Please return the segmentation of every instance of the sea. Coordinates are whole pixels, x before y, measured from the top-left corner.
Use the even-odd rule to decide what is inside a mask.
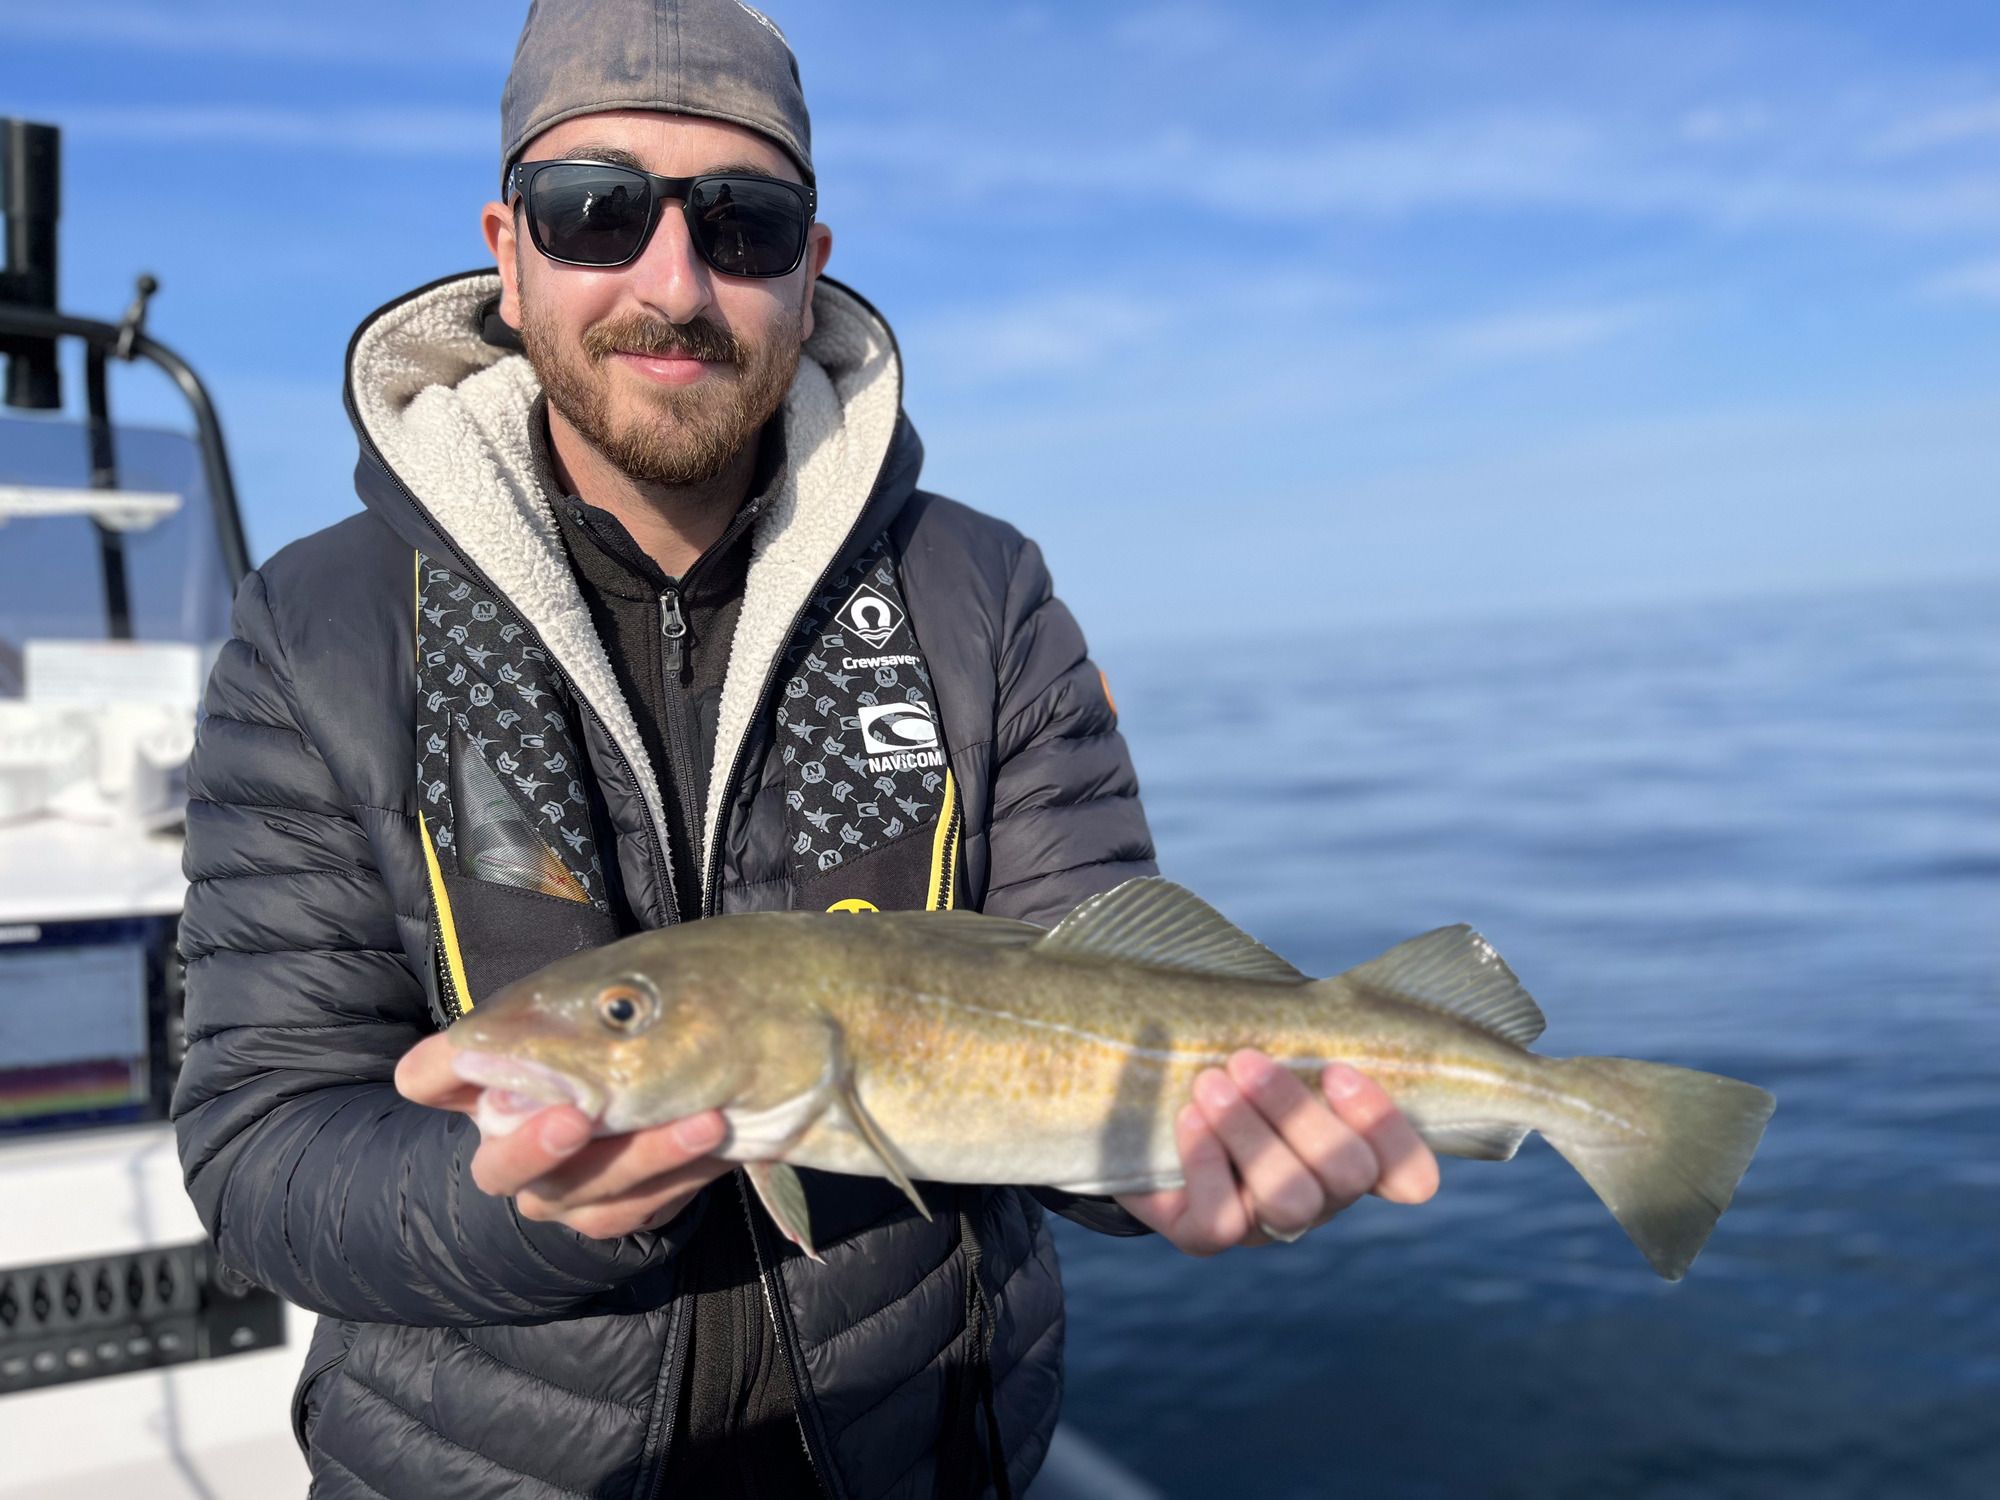
[[[1646,1058],[1732,1075],[1773,1091],[1778,1109],[1735,1201],[1684,1282],[1661,1282],[1578,1176],[1537,1136],[1508,1164],[1445,1159],[1441,1191],[1420,1207],[1367,1199],[1298,1243],[1193,1260],[1156,1238],[1117,1240],[1057,1224],[1070,1310],[1064,1423],[1160,1494],[1175,1497],[1847,1497],[2000,1498],[2000,582],[1231,640],[1138,642],[1102,652],[1166,875],[1184,882],[1307,973],[1334,974],[1430,927],[1468,921],[1503,954],[1550,1019],[1537,1051]]]

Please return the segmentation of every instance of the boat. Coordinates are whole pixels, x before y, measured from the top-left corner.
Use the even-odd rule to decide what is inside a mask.
[[[307,1470],[291,1428],[291,1400],[312,1318],[219,1262],[185,1191],[168,1110],[182,1048],[182,971],[177,950],[186,765],[206,669],[226,632],[230,598],[249,565],[221,430],[205,388],[185,360],[144,331],[155,280],[141,276],[131,309],[114,322],[66,314],[56,301],[60,136],[50,125],[0,119],[0,192],[8,248],[0,280],[0,361],[7,368],[0,420],[0,1205],[0,1500],[73,1500],[125,1493],[161,1500],[259,1500],[306,1491]],[[192,425],[184,432],[118,424],[110,403],[113,370],[144,363],[163,373],[186,397]],[[66,366],[81,361],[81,401],[65,405]]]

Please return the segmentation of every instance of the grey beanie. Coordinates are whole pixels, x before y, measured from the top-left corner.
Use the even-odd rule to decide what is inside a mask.
[[[731,121],[769,137],[791,154],[808,184],[813,183],[809,121],[795,57],[777,24],[741,0],[532,0],[502,97],[502,182],[524,145],[547,127],[579,115],[613,109],[648,109]]]

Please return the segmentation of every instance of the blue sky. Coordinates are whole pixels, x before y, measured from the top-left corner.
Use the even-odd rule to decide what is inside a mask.
[[[836,275],[881,306],[899,332],[929,486],[1010,518],[1042,542],[1062,591],[1099,641],[1670,601],[1743,593],[2000,576],[2000,8],[1985,4],[1073,4],[960,6],[819,1],[769,6],[801,56]],[[223,409],[257,556],[352,509],[352,438],[338,398],[343,347],[360,317],[413,285],[484,259],[475,219],[497,175],[497,98],[525,6],[488,0],[350,0],[341,6],[0,0],[0,110],[65,126],[64,303],[113,315],[141,268],[162,278],[153,328],[208,376]],[[169,416],[173,398],[134,375],[127,412]]]

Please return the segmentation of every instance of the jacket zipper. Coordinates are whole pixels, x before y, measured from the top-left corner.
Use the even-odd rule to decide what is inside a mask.
[[[767,1263],[757,1229],[756,1216],[751,1212],[746,1172],[739,1166],[734,1173],[747,1216],[766,1306],[793,1380],[794,1408],[807,1457],[823,1494],[829,1494],[806,1414],[808,1400],[804,1378],[804,1363],[789,1318],[780,1315],[778,1293],[773,1292],[778,1270]],[[732,751],[732,758],[721,784],[717,830],[729,804],[751,735],[762,717],[786,656],[782,645],[766,672],[742,737]],[[721,838],[712,839],[703,860],[702,916],[714,915]],[[823,593],[841,556],[837,552],[806,594],[806,603],[794,614],[781,641],[789,642],[813,601]]]
[[[776,1269],[767,1264],[750,1203],[746,1172],[739,1166],[734,1173],[747,1220],[766,1306],[793,1382],[794,1412],[809,1464],[823,1494],[829,1494],[820,1457],[816,1453],[806,1415],[808,1400],[802,1355],[789,1319],[781,1316],[774,1287]],[[781,640],[781,646],[767,670],[742,737],[732,751],[732,758],[721,784],[717,833],[742,765],[745,748],[762,716],[786,655],[782,643],[789,642],[812,603],[825,590],[834,569],[830,561],[805,596],[807,602],[796,611]],[[714,915],[721,838],[716,836],[704,852],[701,899],[703,917]]]
[[[670,583],[659,596],[663,650],[664,702],[668,729],[667,746],[672,763],[667,769],[680,810],[686,837],[690,845],[690,868],[700,868],[704,852],[697,737],[691,730],[685,683],[689,664],[689,627],[679,583]]]
[[[790,642],[804,616],[832,579],[835,564],[842,559],[837,551],[835,557],[822,571],[806,595],[806,603],[796,611],[780,641],[780,647],[767,669],[742,735],[732,751],[732,759],[720,784],[721,791],[718,806],[718,833],[743,762],[746,747],[762,718],[786,656],[785,646]],[[722,840],[718,836],[704,853],[701,897],[703,917],[715,914],[716,898],[715,885],[718,878]]]
[[[683,1380],[686,1355],[693,1328],[694,1312],[684,1299],[681,1305],[670,1317],[672,1326],[663,1351],[661,1381],[665,1379],[669,1360]],[[646,1493],[652,1500],[659,1500],[665,1483],[670,1449],[678,1413],[680,1379],[676,1379],[670,1401],[660,1410],[662,1419],[656,1459],[657,1467]],[[656,1390],[656,1401],[664,1400],[666,1393]]]
[[[441,1009],[447,1027],[462,1017],[466,1011],[463,1000],[452,979],[444,948],[442,935],[439,931],[434,911],[432,922],[432,949]]]
[[[660,600],[665,710],[668,723],[668,751],[674,762],[669,768],[689,847],[691,871],[703,869],[706,837],[702,805],[707,784],[700,774],[699,729],[692,720],[686,693],[692,661],[691,627],[684,604],[686,592],[711,558],[733,546],[740,534],[752,524],[763,508],[763,496],[747,498],[724,531],[679,579],[665,579]],[[689,893],[699,908],[701,896],[698,891]]]
[[[756,1214],[752,1210],[746,1171],[738,1166],[734,1175],[757,1265],[766,1308],[792,1381],[794,1414],[809,1467],[813,1474],[817,1493],[824,1496],[832,1494],[815,1451],[807,1421],[803,1360],[793,1340],[787,1338],[789,1320],[781,1316],[774,1291],[775,1269],[767,1266]]]

